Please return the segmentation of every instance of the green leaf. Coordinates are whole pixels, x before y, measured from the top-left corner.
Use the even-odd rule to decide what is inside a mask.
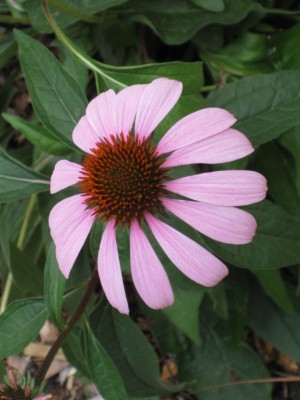
[[[18,300],[10,304],[4,313],[0,317],[0,359],[1,359],[19,352],[23,350],[29,343],[35,339],[47,318],[47,311],[43,300],[31,298],[33,299],[24,299]]]
[[[197,344],[201,345],[201,340],[199,332],[199,309],[205,292],[205,288],[193,282],[185,277],[172,265],[168,270],[168,275],[172,283],[175,282],[172,286],[174,294],[175,300],[173,305],[163,310],[163,312],[172,323]],[[166,267],[166,263],[162,264]]]
[[[291,69],[300,69],[300,56],[298,50],[300,43],[300,23],[294,25],[290,28],[282,31],[278,31],[270,36],[269,41],[269,49],[270,59],[273,65],[276,70]]]
[[[3,381],[4,376],[6,376],[6,370],[5,366],[3,362],[0,362],[0,382],[4,382]]]
[[[285,153],[282,150],[276,143],[270,142],[260,147],[252,157],[249,166],[250,169],[254,169],[262,173],[267,178],[268,186],[268,192],[277,204],[281,206],[290,214],[299,218],[300,216],[300,196],[296,184],[293,171]]]
[[[143,1],[137,1],[132,11],[133,19],[138,21],[147,25],[166,43],[170,45],[181,44],[189,40],[201,29],[208,25],[214,24],[229,25],[235,24],[245,18],[255,6],[255,2],[248,0],[239,1],[233,0],[226,0],[226,9],[222,12],[218,12],[201,9],[191,2],[186,0],[174,0],[171,2],[168,0],[153,0],[149,1],[145,0]],[[221,1],[205,1],[205,5],[216,8],[217,2],[220,10]]]
[[[258,204],[249,206],[246,208],[256,219],[258,227],[255,237],[251,243],[244,245],[230,245],[224,244],[205,238],[205,241],[217,256],[230,263],[236,266],[249,269],[274,269],[297,264],[300,260],[299,248],[300,232],[300,220],[290,216],[278,206],[266,200]]]
[[[300,362],[300,339],[298,333],[300,322],[300,316],[299,312],[291,315],[280,309],[269,299],[263,294],[261,290],[254,290],[253,286],[252,295],[249,303],[248,316],[248,324],[262,339],[268,343],[270,343],[280,351]]]
[[[90,379],[90,373],[89,375],[88,367],[85,356],[83,351],[83,347],[80,339],[82,335],[82,328],[77,324],[68,335],[62,346],[65,355],[69,362],[73,365],[84,375]]]
[[[141,397],[169,393],[167,386],[160,382],[160,378],[158,361],[153,349],[145,337],[130,318],[122,315],[115,311],[109,306],[104,306],[100,304],[95,310],[90,318],[93,331],[96,337],[117,366],[129,395]]]
[[[94,60],[86,54],[67,37],[58,26],[50,13],[46,10],[47,17],[57,37],[68,50],[80,61],[88,68],[95,72],[99,90],[102,91],[112,88],[116,90],[120,90],[132,84],[145,83],[149,83],[154,79],[160,77],[165,77],[178,80],[182,82],[184,87],[184,94],[198,94],[203,82],[202,63],[198,62],[193,62],[189,63],[180,61],[165,63],[149,64],[138,66],[117,67],[104,64]]]
[[[212,305],[213,310],[222,318],[224,319],[228,319],[228,305],[227,294],[225,288],[224,282],[220,282],[219,284],[211,288],[207,288],[206,291],[207,293],[211,299],[213,304]]]
[[[213,52],[211,49],[205,49],[206,43],[199,43],[201,55],[206,63],[212,68],[217,69],[218,73],[228,73],[238,75],[249,75],[273,72],[274,70],[270,60],[266,59],[269,52],[268,43],[268,37],[265,35],[247,32],[218,51]],[[204,52],[202,49],[203,46]]]
[[[43,291],[43,275],[42,271],[32,259],[32,255],[25,250],[21,251],[14,245],[11,243],[11,247],[10,251],[11,257],[11,263],[10,270],[13,276],[13,279],[16,286],[23,291],[32,295],[42,295]],[[30,273],[28,273],[28,266],[30,266]]]
[[[223,0],[192,0],[194,4],[205,9],[209,11],[216,12],[223,12],[225,9],[225,5]]]
[[[123,382],[117,369],[113,362],[93,334],[89,326],[86,324],[84,331],[84,350],[90,375],[99,392],[108,400],[124,400],[128,399]]]
[[[62,66],[49,50],[39,42],[21,32],[16,30],[15,35],[18,44],[20,61],[35,112],[45,127],[53,133],[59,140],[64,142],[72,148],[76,148],[71,139],[71,134],[80,117],[85,113],[86,103],[86,98],[80,87],[72,77],[66,73]]]
[[[63,297],[66,280],[62,274],[59,268],[57,263],[54,244],[52,243],[49,248],[47,257],[46,262],[44,274],[44,288],[45,302],[49,315],[50,319],[59,327],[63,327],[64,324],[62,320],[61,314],[63,302]]]
[[[295,310],[292,302],[286,287],[284,281],[281,276],[280,270],[263,270],[257,271],[253,270],[252,272],[256,277],[262,286],[265,291],[276,304],[284,310],[289,313],[293,313]]]
[[[239,344],[236,348],[231,350],[225,345],[223,340],[213,331],[209,330],[204,337],[204,342],[200,348],[195,346],[189,349],[188,356],[186,353],[180,364],[181,377],[186,380],[192,382],[193,391],[199,400],[251,400],[255,399],[266,400],[271,400],[271,385],[266,384],[256,385],[252,384],[246,385],[235,385],[222,387],[222,384],[231,383],[233,375],[236,380],[245,380],[260,379],[269,377],[268,372],[259,357],[250,347],[245,344]]]
[[[207,106],[215,106],[224,108],[231,112],[237,117],[238,121],[235,126],[239,130],[247,135],[250,140],[255,147],[270,141],[289,129],[300,123],[300,115],[299,111],[300,103],[300,71],[284,71],[266,75],[260,75],[253,77],[247,77],[235,82],[225,85],[225,87],[214,92],[208,97]]]
[[[13,34],[9,33],[11,34],[4,35],[0,37],[0,68],[4,67],[10,59],[16,52],[16,44],[14,39]]]
[[[299,158],[300,150],[300,125],[299,125],[287,131],[284,135],[283,133],[278,140],[279,144],[284,148],[292,158],[293,162],[294,171],[293,178],[294,178],[298,194],[300,194],[300,162]],[[287,156],[285,160],[288,160]],[[292,201],[293,203],[293,198]]]
[[[64,155],[70,153],[70,148],[65,145],[57,140],[49,130],[45,128],[33,123],[26,120],[16,115],[3,113],[2,116],[15,130],[23,134],[32,144],[45,151],[51,154],[60,155]]]
[[[0,147],[0,203],[7,202],[20,199],[25,198],[35,193],[41,192],[49,190],[49,183],[44,176],[35,172],[11,157]]]
[[[94,17],[92,14],[98,13],[107,9],[127,2],[129,0],[102,0],[99,2],[92,0],[49,0],[49,9],[56,17],[58,24],[63,28],[70,26],[80,19],[91,23],[94,22],[101,22],[101,17]],[[26,0],[25,6],[31,22],[34,28],[40,32],[44,33],[48,33],[52,32],[51,26],[47,22],[41,6],[41,2],[37,3],[36,0]]]

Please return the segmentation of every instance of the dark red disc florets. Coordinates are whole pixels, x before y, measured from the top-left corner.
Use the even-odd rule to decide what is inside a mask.
[[[161,196],[165,191],[162,184],[167,178],[167,169],[161,167],[164,159],[156,153],[156,147],[152,145],[151,139],[139,139],[138,135],[125,137],[122,133],[118,138],[111,135],[110,139],[105,139],[97,143],[91,154],[87,155],[82,165],[83,169],[80,185],[81,191],[86,197],[86,203],[88,207],[94,209],[95,214],[105,221],[115,218],[117,224],[125,224],[129,227],[133,219],[142,220],[145,212],[156,213],[162,213],[164,208],[161,202]]]

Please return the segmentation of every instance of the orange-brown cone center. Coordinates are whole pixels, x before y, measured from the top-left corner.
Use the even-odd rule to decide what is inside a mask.
[[[150,139],[139,139],[137,134],[133,137],[128,135],[126,139],[122,133],[118,138],[111,136],[109,140],[105,139],[97,143],[91,154],[87,155],[83,163],[83,171],[80,185],[81,191],[86,197],[86,203],[89,207],[94,209],[95,213],[105,221],[115,218],[117,224],[125,224],[129,227],[133,219],[142,220],[145,212],[156,213],[165,211],[160,199],[164,192],[163,183],[168,178],[166,174],[167,170],[161,166],[164,160],[157,152]]]

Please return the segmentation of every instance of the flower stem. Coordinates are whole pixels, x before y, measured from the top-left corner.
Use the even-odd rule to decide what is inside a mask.
[[[97,269],[95,269],[87,285],[86,290],[76,311],[70,318],[67,323],[67,328],[60,333],[56,340],[53,344],[36,374],[35,379],[37,385],[41,385],[42,382],[56,354],[64,341],[72,329],[76,324],[84,312],[98,282],[98,273]]]

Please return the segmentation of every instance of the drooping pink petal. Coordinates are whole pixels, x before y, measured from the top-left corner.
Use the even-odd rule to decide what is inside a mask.
[[[247,212],[234,207],[227,207],[199,202],[164,198],[163,201],[164,206],[175,215],[200,232],[213,239],[224,243],[235,244],[245,244],[251,242],[256,231],[257,225],[255,218]]]
[[[111,88],[105,92],[99,95],[90,102],[86,110],[86,116],[90,124],[99,137],[102,138],[106,137],[108,138],[112,135],[116,135],[115,117],[114,116],[116,104],[116,94]]]
[[[210,164],[227,162],[236,160],[252,153],[254,149],[246,136],[237,130],[232,129],[228,129],[220,133],[186,146],[174,151],[166,160],[163,167],[173,167],[183,165],[201,163],[206,163]]]
[[[91,209],[87,209],[82,195],[79,194],[65,199],[54,206],[49,215],[49,223],[51,235],[56,247],[56,253],[58,264],[63,275],[67,278],[80,251],[89,233],[95,218]]]
[[[135,131],[141,138],[143,137],[147,138],[154,130],[157,126],[169,112],[171,110],[178,100],[182,91],[182,83],[177,81],[164,78],[160,78],[147,85],[141,96],[138,107],[135,124]]]
[[[74,143],[81,149],[85,152],[87,153],[91,153],[91,149],[95,148],[95,144],[100,141],[100,135],[97,134],[89,123],[86,116],[83,116],[79,121],[75,127],[73,131],[72,138]]]
[[[229,128],[236,122],[236,118],[226,110],[219,108],[207,108],[195,112],[181,119],[165,134],[158,144],[157,149],[159,153],[166,153],[180,148],[199,141],[219,133]]]
[[[197,283],[210,287],[215,285],[221,281],[228,273],[227,267],[218,259],[197,243],[173,228],[147,213],[146,219],[153,234],[162,248],[175,266],[184,274]]]
[[[129,310],[124,287],[122,276],[117,247],[116,236],[115,221],[113,220],[108,222],[101,239],[100,247],[98,257],[98,270],[101,283],[104,291],[108,300],[112,306],[119,310],[120,313],[129,314]]]
[[[72,185],[76,184],[79,180],[82,168],[81,166],[75,163],[71,162],[67,160],[61,160],[56,163],[53,173],[51,177],[50,186],[50,193],[52,194]]]
[[[146,86],[147,85],[134,85],[124,89],[117,94],[116,108],[115,119],[116,129],[118,134],[123,132],[125,139],[132,129],[134,120],[136,115],[137,109],[142,93]]]
[[[131,226],[130,231],[130,251],[131,271],[134,284],[139,294],[145,303],[150,307],[154,309],[164,308],[170,306],[174,300],[172,289],[166,273],[162,265],[137,221],[134,221]]]
[[[227,206],[237,206],[248,205],[262,200],[266,197],[267,185],[266,179],[260,174],[254,171],[234,170],[220,171],[199,174],[173,180],[165,183],[166,189],[170,191],[194,200],[201,201],[213,204]]]

